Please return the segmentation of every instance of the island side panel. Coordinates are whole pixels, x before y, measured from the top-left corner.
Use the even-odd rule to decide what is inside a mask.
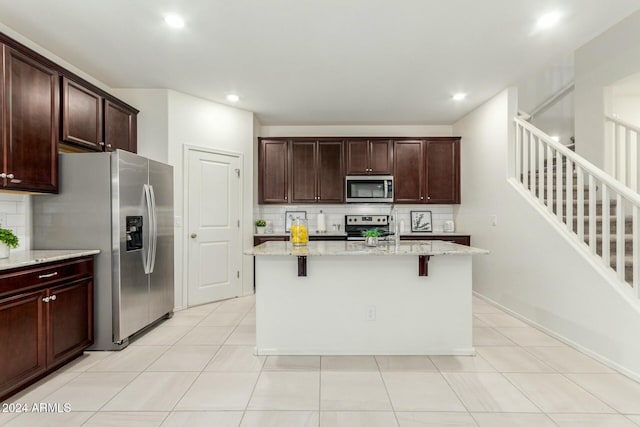
[[[258,355],[474,355],[472,343],[472,256],[431,256],[429,263],[429,277],[419,277],[417,256],[312,256],[307,259],[308,277],[298,277],[297,258],[292,256],[256,256],[256,338]],[[375,320],[367,320],[371,307],[375,307]]]

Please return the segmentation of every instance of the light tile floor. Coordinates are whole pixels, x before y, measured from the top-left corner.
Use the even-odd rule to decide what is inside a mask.
[[[433,356],[378,357],[254,356],[255,330],[254,296],[196,307],[180,312],[138,339],[122,352],[90,352],[4,403],[70,403],[71,413],[0,413],[0,426],[118,426],[315,427],[512,426],[640,426],[640,385],[487,303],[474,297],[474,341],[478,355],[474,357]]]

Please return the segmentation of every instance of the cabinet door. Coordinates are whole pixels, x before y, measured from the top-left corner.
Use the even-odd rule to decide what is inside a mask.
[[[103,112],[102,110],[103,98],[97,94],[75,82],[69,80],[65,77],[63,81],[62,95],[63,99],[62,120],[63,133],[62,140],[95,151],[103,151]]]
[[[460,156],[459,152],[460,140],[456,138],[442,140],[428,140],[426,151],[426,189],[427,203],[440,204],[455,204],[460,203]]]
[[[259,203],[288,203],[288,146],[287,141],[273,140],[260,140],[259,153]]]
[[[317,201],[316,188],[316,142],[311,141],[291,141],[291,178],[290,182],[291,190],[291,199],[292,203],[308,203]]]
[[[425,162],[424,157],[424,142],[417,140],[409,140],[405,141],[395,141],[394,146],[394,201],[397,203],[424,203]]]
[[[46,359],[45,316],[43,299],[45,295],[45,291],[36,291],[0,300],[0,367],[0,402],[12,391],[32,379],[46,371]]]
[[[370,141],[369,150],[369,174],[391,175],[393,171],[392,166],[393,166],[392,159],[392,145],[391,141]]]
[[[368,141],[364,140],[354,140],[350,141],[348,139],[345,143],[346,157],[346,175],[365,175],[369,173],[369,167],[368,154],[369,150]]]
[[[3,172],[14,177],[4,179],[4,187],[13,190],[23,190],[41,192],[57,192],[58,181],[57,168],[58,164],[57,149],[59,126],[59,76],[57,72],[4,45],[4,112],[2,125],[4,137],[4,149],[5,159]]]
[[[49,300],[46,305],[48,324],[48,340],[47,363],[49,368],[59,364],[75,356],[93,342],[93,292],[92,279],[84,279],[71,283],[51,288],[48,296]]]
[[[341,141],[327,142],[318,142],[317,178],[318,184],[317,196],[319,202],[343,203],[345,186],[343,168],[343,147]]]
[[[105,151],[113,151],[117,149],[121,149],[135,153],[137,152],[137,113],[123,105],[119,104],[107,99],[104,103],[104,135]]]

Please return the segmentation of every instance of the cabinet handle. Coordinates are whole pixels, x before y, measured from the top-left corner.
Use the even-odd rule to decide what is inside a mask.
[[[107,148],[111,148],[113,146],[111,144],[107,144]]]
[[[53,277],[58,275],[58,272],[54,272],[52,273],[40,275],[37,277],[40,279]]]
[[[50,298],[51,301],[55,301],[57,298],[58,297],[54,294],[55,295],[51,295]]]
[[[101,146],[104,146],[106,144],[103,142],[99,142],[100,147]]]
[[[44,301],[42,302],[48,303],[50,301],[50,297],[46,297],[42,299]]]
[[[425,198],[422,196],[421,195],[420,200],[423,200]]]
[[[3,172],[4,173],[0,173],[0,179],[6,178],[7,176],[7,174]]]
[[[14,178],[14,174],[7,174],[6,177],[8,179],[12,179]]]

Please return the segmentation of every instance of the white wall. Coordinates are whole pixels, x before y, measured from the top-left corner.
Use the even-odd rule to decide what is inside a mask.
[[[176,216],[183,216],[183,224],[186,224],[187,217],[183,204],[183,149],[187,145],[228,151],[243,154],[243,191],[242,200],[243,206],[242,229],[243,250],[253,247],[253,207],[254,127],[253,113],[219,104],[170,90],[168,94],[168,163],[174,166],[174,195]],[[175,251],[177,255],[175,261],[176,294],[175,299],[177,309],[186,305],[186,284],[184,266],[185,245],[188,231],[183,227],[176,227]],[[248,256],[243,256],[243,294],[253,293],[253,259]]]
[[[466,148],[462,152],[461,179],[463,204],[459,206],[457,218],[459,227],[472,234],[474,246],[490,249],[491,255],[474,257],[473,266],[474,290],[518,314],[587,350],[601,359],[636,378],[640,378],[640,313],[594,269],[587,258],[575,249],[572,243],[555,229],[508,181],[509,142],[513,135],[512,117],[516,113],[517,97],[515,89],[510,89],[503,92],[453,125],[453,133],[462,136]],[[491,215],[498,215],[497,227],[491,226]]]
[[[575,107],[576,152],[601,168],[605,167],[604,132],[604,114],[606,110],[606,88],[617,81],[640,71],[640,12],[636,12],[577,50],[575,54],[575,91],[574,95]]]
[[[168,153],[169,142],[168,125],[169,121],[168,112],[168,90],[164,89],[113,89],[111,93],[140,110],[137,119],[137,125],[138,129],[137,140],[138,154],[157,161],[167,163],[169,158]]]

